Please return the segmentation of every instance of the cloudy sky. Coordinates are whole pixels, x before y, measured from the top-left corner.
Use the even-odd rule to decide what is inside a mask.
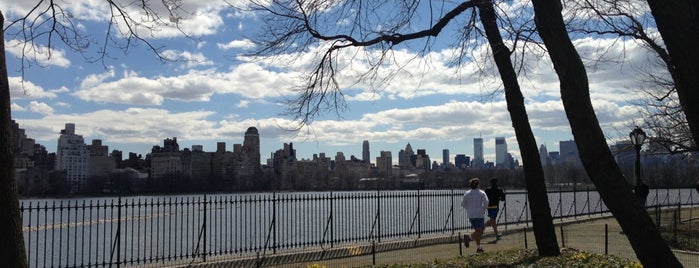
[[[63,8],[86,35],[90,48],[82,55],[54,40],[50,55],[43,36],[30,48],[18,37],[6,33],[5,39],[13,117],[30,137],[54,153],[59,133],[66,123],[75,123],[77,133],[83,136],[88,144],[93,139],[100,139],[112,150],[145,154],[155,145],[161,145],[166,138],[177,137],[181,148],[203,145],[205,151],[215,151],[217,142],[226,142],[228,150],[240,143],[247,128],[254,125],[260,132],[262,160],[292,141],[299,157],[307,159],[320,152],[332,157],[338,152],[361,158],[362,140],[370,140],[372,163],[381,151],[392,151],[396,163],[398,152],[410,143],[414,150],[425,149],[434,161],[442,163],[442,149],[449,149],[452,163],[456,154],[473,155],[473,138],[480,137],[484,139],[486,161],[494,161],[494,137],[506,137],[510,153],[519,160],[518,148],[507,110],[501,84],[487,56],[489,47],[476,44],[462,64],[453,64],[455,50],[447,45],[455,35],[447,32],[435,39],[433,49],[427,53],[412,49],[415,44],[397,47],[391,55],[394,64],[383,66],[381,72],[392,79],[378,85],[355,80],[367,66],[354,49],[342,51],[343,68],[338,77],[348,102],[348,109],[338,114],[331,112],[322,115],[301,131],[289,131],[295,124],[285,112],[284,100],[295,97],[292,88],[302,84],[302,78],[318,49],[314,46],[301,53],[285,55],[271,59],[251,59],[242,55],[255,49],[251,39],[260,33],[261,18],[256,14],[215,1],[184,1],[182,8],[190,13],[173,16],[171,21],[177,21],[182,31],[175,29],[172,24],[162,25],[153,33],[140,29],[148,41],[162,49],[162,55],[175,61],[161,61],[143,44],[138,42],[125,53],[108,45],[109,55],[101,60],[94,60],[105,39],[107,7],[99,0],[62,2]],[[614,40],[609,37],[586,36],[575,39],[576,45],[588,63],[588,73],[594,106],[610,143],[626,136],[637,119],[638,107],[633,104],[641,95],[637,93],[643,76],[638,72],[653,55],[634,41]],[[550,151],[558,151],[558,141],[573,139],[560,100],[557,78],[546,55],[531,48],[532,53],[525,56],[526,72],[520,80],[529,116],[538,144],[545,144]],[[25,15],[37,1],[0,1],[7,22]],[[23,49],[30,61],[20,61]],[[155,9],[165,17],[169,16],[166,10]]]

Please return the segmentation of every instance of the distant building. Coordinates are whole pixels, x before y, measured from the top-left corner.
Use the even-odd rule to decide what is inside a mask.
[[[542,166],[546,166],[551,164],[549,160],[548,153],[546,146],[543,144],[542,144],[539,149],[539,153],[541,164]]]
[[[426,154],[426,150],[424,149],[417,149],[417,154],[412,157],[411,162],[413,158],[414,160],[416,170],[417,169],[430,170],[431,168],[431,162],[428,154]]]
[[[449,149],[443,149],[442,155],[443,157],[443,162],[442,162],[445,168],[449,166]]]
[[[57,144],[56,159],[56,170],[62,170],[66,172],[66,176],[69,186],[69,193],[79,193],[84,192],[90,172],[90,152],[81,135],[75,134],[75,124],[71,123],[65,123],[65,129],[61,130]]]
[[[368,140],[364,140],[363,142],[362,149],[362,159],[365,163],[369,163],[370,161],[370,151],[369,142]]]
[[[97,178],[107,179],[110,173],[114,171],[117,167],[116,163],[115,158],[108,154],[108,146],[102,145],[102,141],[98,139],[93,139],[91,145],[87,146],[90,153],[90,162],[89,167],[90,173],[90,177]]]
[[[183,162],[181,158],[181,153],[179,150],[179,146],[177,142],[177,138],[173,137],[172,139],[168,138],[163,141],[164,147],[157,146],[153,146],[151,153],[151,172],[150,174],[151,178],[160,178],[166,176],[166,175],[183,174]]]
[[[405,150],[401,150],[399,153],[399,165],[401,169],[410,170],[415,166],[415,163],[413,157],[414,156],[414,152],[409,142],[406,146]]]
[[[578,149],[576,143],[572,140],[567,141],[559,141],[559,150],[561,161],[565,164],[570,165],[574,167],[581,166],[581,161],[579,155]]]
[[[388,178],[392,177],[392,156],[390,151],[381,151],[380,153],[380,157],[376,157],[376,165],[379,175],[384,178]]]
[[[483,139],[481,138],[474,138],[474,146],[473,144],[474,152],[474,157],[471,163],[471,167],[479,168],[483,167],[485,162],[483,152]]]
[[[470,166],[470,157],[467,156],[463,154],[457,154],[455,157],[455,164],[458,169],[462,169],[466,168]]]
[[[495,143],[496,159],[495,163],[497,167],[504,166],[506,161],[507,153],[508,155],[507,145],[506,141],[504,137],[496,137],[495,139]]]

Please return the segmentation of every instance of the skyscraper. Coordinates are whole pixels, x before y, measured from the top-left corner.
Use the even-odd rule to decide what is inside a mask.
[[[388,178],[392,177],[392,155],[390,151],[381,151],[380,153],[380,157],[376,157],[376,166],[378,171],[381,177]]]
[[[539,148],[539,152],[541,164],[542,166],[546,166],[550,164],[548,160],[548,152],[546,147],[543,143]]]
[[[495,160],[496,166],[503,166],[505,163],[507,153],[507,146],[506,141],[504,137],[495,137],[496,162]]]
[[[368,140],[364,140],[363,143],[362,159],[365,163],[369,163],[370,161],[370,153],[369,142]]]
[[[471,164],[471,167],[478,168],[479,168],[483,167],[484,163],[485,163],[483,153],[483,139],[481,138],[474,138],[474,146],[473,144],[474,150],[474,157]]]
[[[56,158],[56,170],[62,170],[66,171],[67,180],[69,184],[71,193],[79,193],[84,191],[89,176],[90,152],[81,135],[75,135],[75,124],[71,123],[65,123],[65,129],[61,130],[57,145]]]
[[[559,141],[559,149],[561,161],[564,163],[573,165],[574,166],[581,164],[581,163],[576,143],[572,140],[567,141]]]
[[[443,163],[444,167],[448,167],[449,165],[449,150],[447,149],[443,149]]]
[[[254,127],[249,127],[244,135],[243,150],[254,167],[258,169],[261,164],[260,147],[260,139],[258,129]]]

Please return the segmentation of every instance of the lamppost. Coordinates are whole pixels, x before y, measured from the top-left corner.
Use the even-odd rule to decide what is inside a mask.
[[[636,184],[634,188],[634,193],[644,207],[645,207],[646,199],[649,192],[648,186],[644,184],[641,178],[640,161],[640,154],[641,148],[646,138],[646,134],[641,128],[637,126],[629,135],[631,142],[633,145],[636,152],[635,167]]]

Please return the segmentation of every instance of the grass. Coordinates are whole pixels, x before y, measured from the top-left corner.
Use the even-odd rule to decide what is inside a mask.
[[[617,267],[642,268],[642,265],[638,262],[611,255],[595,254],[582,251],[570,248],[562,248],[560,256],[554,257],[539,257],[535,249],[514,249],[495,251],[443,260],[436,259],[430,262],[418,263],[407,265],[398,265],[398,264],[378,266],[377,267],[391,268],[408,267],[413,268],[460,267],[496,267],[500,268],[511,267],[525,267],[529,268],[544,267],[577,267],[581,268],[590,267]],[[307,266],[309,268],[324,268],[324,266],[315,264]]]
[[[680,224],[675,227],[664,228],[660,228],[660,232],[664,239],[665,239],[669,246],[675,249],[690,251],[699,252],[699,227],[696,222],[693,226],[686,224]]]

